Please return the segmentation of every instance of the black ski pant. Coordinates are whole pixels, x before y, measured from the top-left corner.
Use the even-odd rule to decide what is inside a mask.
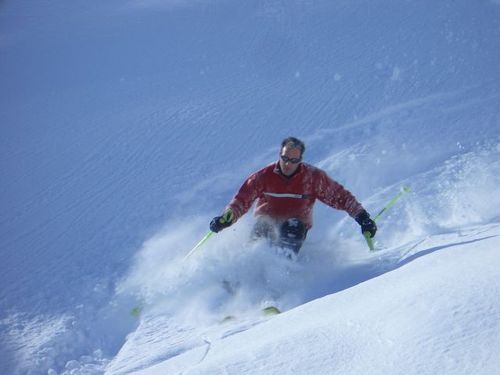
[[[297,255],[303,243],[306,238],[308,230],[303,222],[296,218],[292,218],[282,221],[272,219],[272,218],[262,216],[258,217],[253,229],[252,236],[253,239],[263,238],[267,238],[272,244],[283,248],[292,250]]]

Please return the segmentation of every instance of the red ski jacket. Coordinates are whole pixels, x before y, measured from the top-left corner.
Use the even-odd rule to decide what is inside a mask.
[[[346,211],[353,218],[363,210],[363,206],[359,203],[353,195],[340,184],[332,179],[323,170],[302,162],[295,173],[289,177],[282,174],[278,163],[273,163],[249,176],[227,207],[234,211],[234,223],[249,210],[252,205],[256,200],[255,216],[268,216],[277,220],[285,220],[289,218],[296,218],[302,221],[309,230],[312,226],[312,212],[314,203],[317,199],[333,208]]]

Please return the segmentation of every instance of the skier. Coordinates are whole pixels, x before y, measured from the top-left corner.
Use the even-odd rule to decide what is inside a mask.
[[[313,205],[317,199],[334,208],[346,211],[361,227],[361,233],[369,232],[372,238],[375,234],[377,229],[375,222],[371,219],[369,214],[351,193],[340,184],[329,177],[325,171],[303,162],[303,155],[305,151],[305,143],[294,137],[288,137],[282,141],[278,161],[267,166],[249,176],[226,208],[221,216],[216,216],[210,223],[210,230],[216,233],[232,225],[249,210],[252,205],[256,200],[255,214],[256,220],[252,233],[252,238],[266,238],[273,244],[297,255],[306,237],[308,231],[312,226],[312,217]]]

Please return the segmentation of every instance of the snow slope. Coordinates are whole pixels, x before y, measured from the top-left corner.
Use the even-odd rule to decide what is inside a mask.
[[[428,263],[425,273],[435,282],[421,293],[433,301],[448,288],[451,297],[436,300],[436,314],[450,325],[460,322],[467,327],[465,348],[451,350],[454,356],[486,343],[487,332],[499,333],[496,325],[478,327],[499,295],[488,269],[498,258],[496,237],[480,241],[473,233],[483,230],[495,237],[500,216],[499,180],[500,80],[500,7],[497,1],[363,1],[254,0],[246,2],[145,0],[95,2],[21,1],[0,3],[0,254],[2,261],[0,276],[0,369],[2,373],[99,373],[151,367],[164,359],[190,369],[197,355],[208,350],[199,333],[213,327],[224,310],[242,313],[269,301],[278,302],[287,313],[227,340],[214,340],[199,369],[229,365],[238,351],[221,355],[217,348],[237,341],[274,324],[286,324],[287,330],[305,325],[319,346],[323,339],[309,324],[334,324],[326,318],[309,323],[304,309],[337,311],[342,298],[357,300],[369,288],[388,299],[387,307],[362,306],[385,319],[378,326],[382,339],[392,338],[391,322],[399,313],[414,317],[412,310],[392,306],[392,298],[419,303],[403,281],[415,277],[416,266],[430,258],[447,264],[446,274],[463,275],[463,264],[450,261],[459,252],[465,265],[480,262],[471,278],[482,292],[484,283],[492,282],[483,306],[474,302],[466,279],[451,286],[437,278],[445,269]],[[260,244],[253,247],[241,242],[251,226],[251,217],[211,240],[188,265],[179,260],[207,230],[208,220],[224,206],[249,172],[276,159],[277,145],[287,134],[302,137],[308,145],[306,160],[323,168],[352,191],[372,213],[378,210],[406,183],[414,190],[382,220],[377,238],[381,253],[368,255],[355,222],[318,204],[315,214],[315,224],[299,261],[291,266]],[[428,318],[427,353],[418,349],[424,334],[411,336],[408,346],[422,356],[417,363],[429,372],[442,364],[429,355],[456,343]],[[265,358],[257,341],[250,349],[268,369],[280,363],[279,340]],[[483,354],[485,373],[497,362],[498,342],[489,342]],[[333,362],[308,360],[300,348],[295,357],[301,366],[329,370]],[[440,314],[454,306],[463,306],[471,315],[454,320]],[[338,340],[362,353],[367,336],[360,329],[357,341]],[[220,285],[224,278],[239,286],[237,298],[230,298]],[[396,265],[412,247],[421,257],[401,268]],[[138,303],[145,303],[144,313],[138,321],[127,313]],[[262,318],[249,316],[243,324],[258,324]],[[369,364],[369,360],[354,364],[353,373]],[[299,344],[300,331],[285,340]],[[400,286],[385,295],[389,281]],[[461,369],[475,365],[464,356]],[[348,311],[364,309],[344,301]],[[418,332],[414,318],[407,334]],[[177,357],[184,350],[192,360]],[[151,353],[140,360],[138,351]],[[465,230],[468,240],[457,240]],[[477,241],[454,247],[455,242]],[[346,316],[330,315],[341,322]],[[286,332],[280,325],[269,329]],[[408,368],[404,362],[394,372]]]
[[[158,362],[162,354],[169,353],[173,358],[133,374],[261,374],[374,373],[433,374],[437,372],[449,374],[493,374],[497,372],[500,361],[498,354],[500,321],[498,317],[500,284],[497,277],[499,262],[500,224],[467,228],[457,233],[431,236],[414,248],[388,250],[363,261],[363,268],[379,272],[387,266],[393,270],[358,285],[301,306],[275,317],[264,319],[250,329],[246,324],[223,323],[215,330],[204,332],[186,347],[177,343],[178,353],[167,352],[167,346],[187,332],[175,331],[160,319],[145,319],[135,333],[129,337],[126,345],[108,369],[108,373],[128,373],[142,364]],[[150,337],[161,338],[161,333],[170,332],[169,339],[154,341]]]

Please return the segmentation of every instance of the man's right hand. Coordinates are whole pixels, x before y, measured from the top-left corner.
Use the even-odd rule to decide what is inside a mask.
[[[227,209],[224,213],[224,214],[220,216],[214,217],[210,223],[210,230],[213,232],[217,233],[222,230],[232,225],[234,216],[233,212],[231,209]]]

